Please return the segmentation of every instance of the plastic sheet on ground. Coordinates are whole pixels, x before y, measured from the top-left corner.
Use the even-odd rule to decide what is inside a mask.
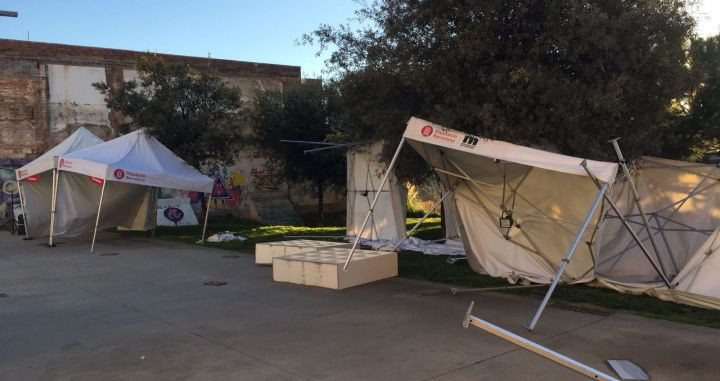
[[[246,238],[239,235],[236,235],[232,233],[224,232],[226,233],[220,233],[212,235],[211,236],[207,238],[207,242],[215,242],[236,241],[242,241],[246,240]]]

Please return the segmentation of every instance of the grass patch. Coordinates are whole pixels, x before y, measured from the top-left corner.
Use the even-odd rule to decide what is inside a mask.
[[[612,290],[581,285],[559,285],[555,291],[552,300],[580,304],[593,305],[607,310],[630,313],[641,316],[716,328],[720,328],[720,311],[698,308],[664,301],[645,295],[621,294]],[[399,253],[399,276],[407,278],[428,281],[466,288],[498,287],[508,285],[505,279],[492,277],[475,273],[465,261],[451,265],[447,263],[447,256],[440,255],[434,256],[405,251]],[[214,233],[229,231],[247,238],[244,242],[234,241],[218,243],[206,243],[207,246],[253,254],[255,243],[283,240],[298,239],[290,236],[345,236],[345,226],[319,227],[275,226],[261,225],[251,221],[237,219],[231,216],[213,216],[209,222],[209,232]],[[183,227],[157,227],[156,237],[160,239],[193,244],[200,239],[201,227],[195,226]],[[416,231],[413,235],[419,238],[431,240],[443,237],[439,218],[428,218]],[[513,294],[540,300],[546,291],[545,287],[531,289],[504,291]],[[408,229],[415,225],[419,218],[407,218]],[[123,234],[137,234],[130,232],[123,232]]]

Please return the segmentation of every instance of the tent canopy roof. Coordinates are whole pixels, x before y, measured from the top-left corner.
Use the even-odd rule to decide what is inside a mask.
[[[95,177],[105,180],[159,187],[201,192],[210,192],[214,181],[209,177],[204,175],[177,156],[155,139],[147,134],[144,128],[136,131],[98,145],[61,156],[58,168],[63,171],[68,171]]]
[[[16,176],[18,180],[22,180],[28,177],[56,168],[57,163],[56,158],[61,155],[70,153],[99,144],[103,143],[103,140],[84,127],[80,127],[74,133],[57,145],[49,150],[39,157],[22,167],[16,170]]]
[[[403,137],[423,155],[422,145],[427,144],[486,158],[575,175],[588,176],[580,164],[585,159],[545,151],[495,140],[486,139],[443,127],[418,118],[413,117],[409,120]],[[589,169],[601,182],[610,183],[614,181],[617,171],[617,163],[586,160]],[[459,155],[468,160],[473,160],[467,155]]]

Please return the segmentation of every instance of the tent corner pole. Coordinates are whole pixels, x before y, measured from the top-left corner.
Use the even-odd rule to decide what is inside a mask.
[[[103,179],[103,183],[101,191],[97,214],[96,219],[93,236],[92,240],[90,253],[93,254],[99,222],[101,211],[104,195],[105,189],[107,182],[107,180]]]
[[[626,229],[629,233],[653,268],[658,274],[669,289],[673,288],[666,276],[654,261],[650,255],[647,249],[630,225],[628,221],[611,198],[606,193],[604,196],[605,200],[621,221]],[[599,180],[589,170],[585,161],[581,165],[599,189],[601,186]]]
[[[641,204],[641,200],[633,179],[627,166],[626,161],[619,146],[618,141],[621,138],[616,138],[609,141],[613,146],[621,167],[627,178],[633,197],[634,202],[637,207],[642,220],[649,237],[652,246],[663,274],[666,278],[668,273],[661,257],[659,247],[655,238],[647,216]],[[672,255],[671,251],[669,254]]]
[[[53,242],[54,234],[54,227],[56,212],[56,206],[57,194],[59,178],[59,172],[57,169],[53,169],[52,179],[53,179],[52,185],[51,208],[50,222],[49,233],[49,239],[48,246],[53,248],[54,244]]]
[[[373,213],[374,208],[381,194],[385,184],[393,170],[400,153],[406,140],[404,136],[403,136],[400,141],[396,150],[387,168],[386,172],[381,181],[370,206],[363,223],[357,235],[346,260],[343,267],[343,271],[347,271],[348,266],[357,247],[369,220]]]
[[[608,183],[604,183],[601,187],[593,203],[584,220],[564,258],[553,279],[552,283],[530,323],[526,328],[532,332],[555,289],[559,281],[584,234],[595,212],[603,199],[608,187]]]
[[[393,247],[390,251],[396,251],[414,232],[430,215],[447,197],[455,191],[455,187],[447,192],[438,200],[434,203],[416,224],[412,227],[410,231],[406,233],[405,237],[401,240],[395,245]]]
[[[28,229],[27,217],[24,198],[22,190],[22,181],[18,179],[17,183],[19,196],[20,200],[21,210],[21,214],[23,217],[23,227],[25,231],[25,238],[23,239],[27,240],[31,239]]]
[[[203,231],[202,230],[201,244],[205,245],[204,244],[205,242],[206,231],[208,222],[209,212],[211,206],[212,196],[212,191],[209,195],[208,201],[206,205],[206,209],[204,218]]]

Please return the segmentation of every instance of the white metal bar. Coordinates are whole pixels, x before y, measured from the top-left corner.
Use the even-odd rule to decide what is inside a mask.
[[[455,191],[455,187],[454,187],[450,190],[438,200],[434,203],[432,207],[428,209],[424,216],[414,225],[408,233],[406,233],[405,237],[396,244],[390,251],[396,251],[414,232],[429,216],[444,200],[446,198]]]
[[[584,234],[596,210],[601,203],[608,187],[608,183],[604,183],[600,189],[594,201],[574,239],[554,277],[551,285],[539,307],[527,328],[531,331],[533,330],[539,319],[557,285],[569,262]]]
[[[201,244],[203,244],[204,246],[206,233],[209,214],[209,211],[211,206],[212,196],[212,191],[209,195],[208,201],[206,205],[206,211],[204,219],[203,230],[201,240]]]
[[[25,207],[25,203],[22,189],[21,180],[17,180],[18,187],[18,191],[20,199],[21,209],[21,213],[23,217],[23,227],[25,231],[25,239],[30,239],[27,220],[27,216]]]
[[[642,206],[640,197],[631,174],[628,168],[624,157],[617,141],[619,138],[610,140],[613,146],[619,161],[621,167],[626,175],[633,197],[634,202],[636,205],[650,240],[652,246],[663,274],[667,276],[668,272],[661,258],[659,247],[656,241],[647,216]],[[673,252],[668,252],[671,257]]]
[[[470,314],[475,302],[471,302],[462,325],[467,328],[471,325],[481,329],[552,361],[595,380],[612,381],[620,381],[620,380],[552,350],[539,344],[497,326]]]
[[[101,192],[96,219],[92,241],[90,253],[92,254],[94,251],[96,236],[98,228],[101,211],[102,204],[103,202],[104,194],[107,182],[107,180],[103,179],[103,183],[102,187]]]
[[[54,226],[56,211],[56,203],[58,186],[59,178],[59,171],[54,168],[52,176],[53,181],[52,184],[51,209],[50,221],[49,234],[49,241],[48,246],[53,247]]]
[[[346,271],[354,253],[358,245],[365,228],[369,220],[373,213],[374,208],[382,192],[376,192],[367,214],[361,227],[345,262],[343,268]],[[379,189],[382,190],[387,180],[391,174],[405,142],[405,137],[401,138],[401,139],[397,149],[388,166],[385,174],[380,182]]]

